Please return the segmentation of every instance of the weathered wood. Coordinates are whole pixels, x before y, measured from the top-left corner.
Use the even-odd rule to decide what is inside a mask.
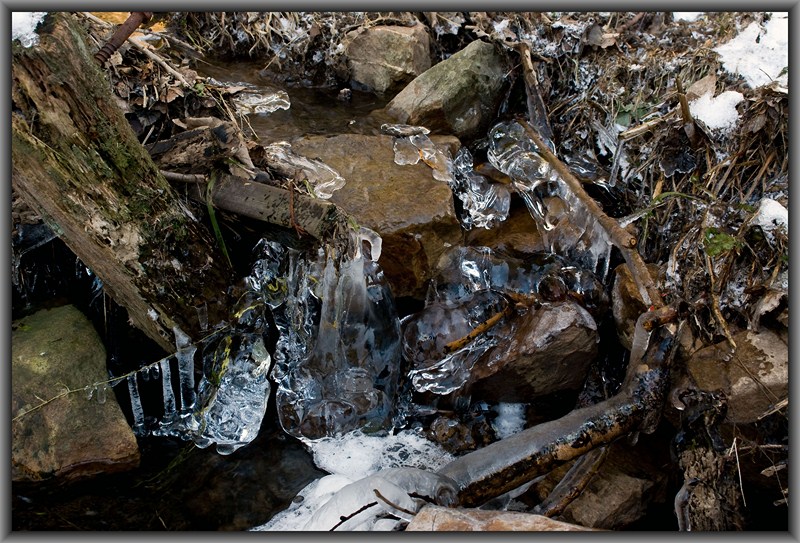
[[[295,193],[288,190],[229,175],[222,174],[213,187],[211,196],[214,207],[244,216],[288,228],[299,227],[314,238],[323,239],[333,233],[337,225],[343,225],[347,220],[346,214],[332,203]],[[198,201],[205,202],[205,192],[198,186],[191,186],[188,194]]]
[[[195,307],[206,302],[211,324],[227,317],[226,291],[230,276],[210,234],[184,212],[179,199],[137,139],[111,94],[109,82],[97,65],[85,31],[71,13],[50,13],[39,26],[40,45],[28,49],[14,43],[12,51],[12,183],[33,209],[57,226],[58,232],[74,253],[102,279],[107,293],[128,311],[131,322],[168,351],[174,350],[173,325],[177,325],[194,339],[199,339],[201,328]]]
[[[239,135],[239,129],[232,122],[221,122],[215,126],[207,126],[180,133],[167,140],[162,140],[145,146],[154,161],[161,169],[179,173],[190,174],[207,173],[221,161],[236,157],[242,147],[246,149]]]

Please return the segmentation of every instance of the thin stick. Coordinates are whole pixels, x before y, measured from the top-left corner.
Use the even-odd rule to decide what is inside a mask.
[[[662,299],[648,270],[640,255],[634,249],[636,245],[636,238],[620,226],[618,222],[605,214],[600,207],[584,190],[580,182],[563,162],[549,150],[533,127],[526,121],[520,119],[519,121],[544,158],[548,161],[572,191],[605,230],[611,240],[621,251],[645,304],[656,309],[664,306]]]
[[[192,84],[187,81],[183,75],[178,72],[167,63],[158,55],[154,53],[147,47],[139,42],[137,39],[130,37],[127,40],[148,57],[162,67],[176,79],[186,87],[192,87]]]

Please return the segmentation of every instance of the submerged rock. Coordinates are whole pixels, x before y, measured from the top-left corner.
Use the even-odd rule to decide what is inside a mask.
[[[519,512],[495,511],[488,511],[477,509],[449,508],[433,505],[426,505],[416,515],[404,531],[592,531],[591,528],[552,519],[541,515]]]
[[[346,33],[347,44],[345,52],[351,85],[356,88],[372,91],[380,95],[391,92],[429,69],[431,65],[430,46],[430,39],[423,25],[419,24],[410,27],[398,26],[379,26],[368,28],[362,28]]]
[[[14,322],[12,326],[12,417],[16,417],[49,399],[64,393],[67,389],[81,391],[65,395],[12,421],[11,432],[12,480],[40,480],[56,477],[72,479],[136,468],[139,463],[139,451],[135,437],[111,390],[99,385],[90,402],[83,387],[108,380],[105,350],[90,321],[74,306],[67,305],[51,310],[43,310]]]
[[[737,345],[736,353],[731,353],[729,344],[725,341],[704,348],[696,352],[688,362],[687,368],[690,375],[700,389],[711,391],[723,390],[728,399],[727,422],[743,424],[755,422],[777,403],[788,397],[788,345],[774,332],[765,329],[758,333],[748,331],[734,334],[733,338]]]
[[[452,133],[459,137],[474,137],[494,119],[496,109],[501,99],[507,70],[502,57],[492,44],[475,40],[462,50],[434,66],[408,84],[386,107],[387,113],[403,123],[425,126],[435,132]]]
[[[447,247],[459,244],[463,236],[454,208],[452,192],[447,184],[433,178],[431,168],[421,162],[413,165],[396,165],[392,137],[343,134],[334,137],[310,136],[294,142],[292,147],[300,154],[321,159],[346,178],[346,184],[332,195],[330,200],[352,216],[358,223],[377,232],[383,240],[382,252],[379,262],[395,296],[410,296],[423,297],[434,267]],[[450,137],[433,137],[434,141],[441,146],[451,148],[457,146],[457,139]]]

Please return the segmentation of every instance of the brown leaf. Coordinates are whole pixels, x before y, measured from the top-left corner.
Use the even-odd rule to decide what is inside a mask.
[[[693,83],[686,91],[686,97],[689,102],[701,97],[710,92],[713,96],[715,89],[716,81],[716,77],[713,73]]]

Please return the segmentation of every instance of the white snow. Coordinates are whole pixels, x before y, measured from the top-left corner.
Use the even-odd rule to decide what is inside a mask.
[[[709,92],[689,103],[690,112],[693,118],[701,120],[710,130],[724,134],[730,132],[736,125],[739,119],[739,115],[736,109],[736,105],[741,102],[744,98],[741,93],[734,91],[726,91],[715,97]]]
[[[764,24],[763,28],[754,21],[732,40],[714,49],[719,55],[724,68],[728,71],[742,75],[750,86],[754,88],[776,81],[782,86],[788,86],[788,74],[783,70],[789,66],[788,51],[788,12],[776,12],[771,14],[770,20]]]
[[[340,437],[328,437],[309,443],[317,467],[328,472],[347,476],[355,480],[369,476],[382,469],[406,466],[435,471],[454,459],[452,456],[418,432],[407,430],[392,436],[381,437],[366,435],[359,431],[351,432]]]
[[[499,439],[504,439],[522,431],[526,422],[525,415],[526,404],[522,403],[500,403],[493,408],[498,415],[492,422],[492,426],[496,433]]]
[[[39,38],[35,31],[37,27],[48,12],[12,12],[11,23],[11,35],[12,41],[18,39],[25,48],[30,47],[38,44]]]
[[[774,241],[774,236],[773,231],[782,227],[788,234],[788,211],[785,207],[775,200],[768,198],[763,198],[755,215],[751,220],[751,224],[760,226],[765,235],[769,241]]]
[[[703,15],[704,12],[673,12],[673,16],[674,20],[679,21],[684,21],[691,22],[696,21],[699,17]]]
[[[307,485],[298,495],[289,508],[279,513],[264,525],[253,528],[254,531],[283,531],[302,530],[313,514],[328,501],[334,494],[347,485],[374,474],[383,469],[398,467],[414,467],[434,472],[453,460],[453,456],[425,438],[420,431],[405,430],[395,435],[382,437],[366,435],[360,431],[351,432],[340,437],[329,437],[314,441],[304,440],[312,452],[316,466],[330,474]]]

